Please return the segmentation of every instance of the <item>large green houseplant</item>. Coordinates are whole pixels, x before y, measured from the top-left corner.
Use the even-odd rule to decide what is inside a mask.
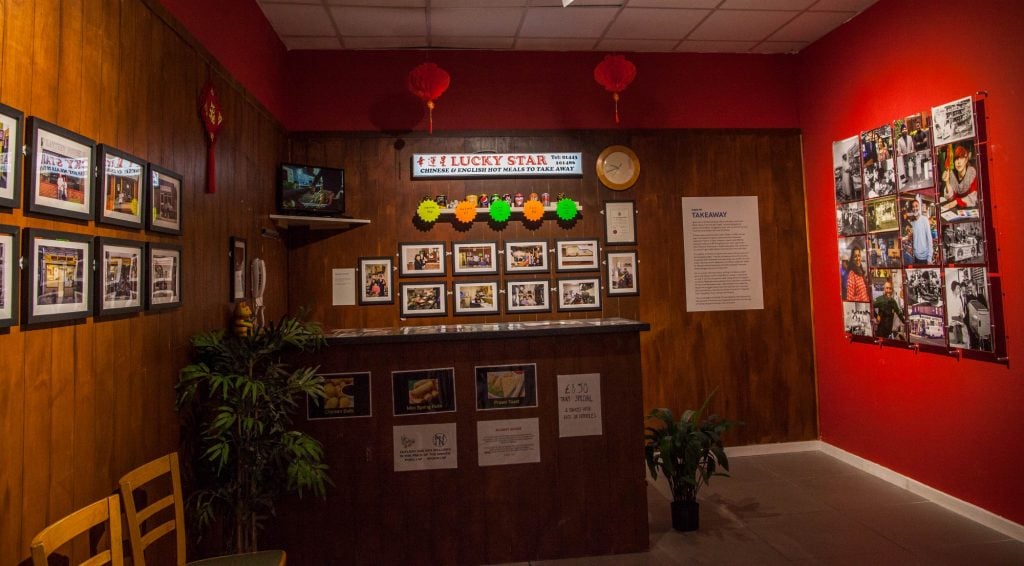
[[[720,435],[739,423],[721,418],[714,414],[704,416],[714,390],[698,410],[685,410],[678,422],[669,408],[659,408],[652,410],[647,419],[657,424],[646,428],[645,459],[652,478],[657,479],[659,472],[667,479],[672,495],[672,520],[674,530],[691,531],[699,528],[699,507],[697,496],[701,487],[709,483],[711,476],[728,476],[729,464]]]
[[[330,481],[326,465],[322,463],[322,446],[317,440],[292,426],[293,415],[301,408],[307,395],[323,399],[323,378],[317,375],[318,367],[291,368],[282,358],[289,352],[318,348],[326,342],[319,325],[288,315],[276,323],[235,334],[218,331],[202,333],[191,337],[194,354],[193,362],[181,370],[176,388],[178,409],[183,421],[183,444],[190,457],[192,478],[188,508],[199,538],[215,524],[224,530],[217,539],[231,552],[251,552],[257,550],[257,534],[274,513],[276,504],[284,494],[310,492],[323,497]]]

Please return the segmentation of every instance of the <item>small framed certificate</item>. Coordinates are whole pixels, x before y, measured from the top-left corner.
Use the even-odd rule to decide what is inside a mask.
[[[606,245],[636,245],[635,201],[610,201],[605,203],[604,208],[606,235]]]

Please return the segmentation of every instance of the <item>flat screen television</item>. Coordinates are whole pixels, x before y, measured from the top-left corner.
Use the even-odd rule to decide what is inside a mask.
[[[295,164],[282,163],[279,172],[280,177],[278,187],[278,209],[280,213],[290,215],[339,217],[345,213],[344,169]]]

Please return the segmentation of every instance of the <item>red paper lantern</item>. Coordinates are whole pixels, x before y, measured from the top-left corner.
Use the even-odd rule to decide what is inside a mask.
[[[200,98],[202,119],[207,133],[208,148],[207,165],[207,193],[215,193],[215,153],[214,149],[218,134],[223,122],[223,117],[220,104],[213,87],[212,80],[208,78],[202,90]]]
[[[428,62],[420,65],[409,72],[407,79],[407,86],[411,93],[427,103],[429,118],[429,131],[432,135],[432,111],[435,106],[434,101],[440,97],[447,89],[450,83],[450,75],[434,63]]]
[[[623,91],[636,77],[636,66],[622,55],[606,55],[604,59],[594,68],[594,79],[608,91],[613,93],[613,99],[615,103],[615,121],[617,125],[620,121],[618,110],[619,93]]]

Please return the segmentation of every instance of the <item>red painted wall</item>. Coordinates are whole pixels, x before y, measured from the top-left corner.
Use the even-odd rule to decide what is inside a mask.
[[[1024,524],[1024,452],[1021,439],[1024,413],[1024,348],[1018,338],[1024,329],[1024,295],[1017,291],[1024,280],[1024,252],[1020,161],[1024,151],[1024,114],[1021,107],[1024,79],[1024,12],[1016,0],[965,3],[961,0],[883,0],[800,54],[799,85],[800,124],[804,134],[805,176],[810,240],[821,439],[1014,521]],[[1001,273],[1005,289],[1004,310],[1010,365],[1006,366],[848,342],[843,338],[834,214],[831,143],[920,110],[971,94],[986,89],[990,148],[990,192]]]
[[[427,130],[427,119],[423,103],[409,93],[404,82],[409,71],[429,59],[451,74],[451,85],[438,101],[434,114],[434,128],[445,130],[519,130],[615,128],[612,96],[593,79],[593,70],[605,54],[588,53],[443,51],[433,52],[289,51],[289,113],[285,124],[291,131],[394,131]],[[637,68],[637,79],[623,92],[620,104],[621,128],[796,128],[797,110],[794,94],[795,56],[775,55],[636,54],[627,55]]]
[[[214,57],[240,83],[273,115],[282,123],[287,103],[285,90],[286,80],[286,49],[254,0],[159,0],[160,4],[190,32]]]

